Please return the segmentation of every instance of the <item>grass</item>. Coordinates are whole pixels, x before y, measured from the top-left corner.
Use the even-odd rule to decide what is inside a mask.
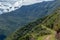
[[[46,36],[42,36],[38,37],[38,39],[36,40],[45,40],[49,35],[44,35]],[[56,40],[54,34],[52,34],[49,36],[52,36],[48,39],[51,40]]]
[[[50,29],[43,25],[40,26],[44,26],[42,27],[47,28],[48,31],[49,29],[52,33],[51,34],[38,37],[38,39],[36,40],[44,40],[49,36],[50,36],[49,40],[56,40],[55,37],[55,31]]]
[[[54,35],[51,35],[51,36],[50,40],[56,40]]]
[[[44,40],[44,39],[47,35],[46,36],[42,36],[38,37],[38,39],[36,40]]]

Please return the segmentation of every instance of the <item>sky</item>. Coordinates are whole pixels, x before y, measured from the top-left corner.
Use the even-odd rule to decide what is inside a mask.
[[[46,1],[54,1],[52,0],[25,0],[23,1],[25,6],[26,5],[27,5],[36,3]]]
[[[39,2],[48,1],[53,1],[51,0],[22,0],[25,5],[27,5]],[[20,0],[0,0],[0,2],[8,2],[6,1],[13,3],[17,1],[22,1]]]

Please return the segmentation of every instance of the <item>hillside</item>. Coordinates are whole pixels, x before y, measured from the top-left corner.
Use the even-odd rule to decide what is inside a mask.
[[[23,6],[20,8],[14,11],[7,13],[3,13],[5,14],[0,15],[0,28],[1,34],[8,35],[10,34],[20,27],[21,27],[29,23],[30,22],[34,21],[39,18],[45,17],[47,15],[51,13],[49,12],[53,12],[53,10],[57,7],[59,7],[60,3],[59,5],[59,1],[53,1],[49,2],[44,2],[31,5],[27,6]],[[44,12],[43,13],[43,11],[44,11]]]
[[[30,23],[27,25],[21,28],[12,34],[13,35],[9,37],[11,38],[7,38],[7,40],[29,40],[25,38],[31,36],[31,38],[33,38],[35,40],[35,38],[38,38],[40,36],[47,35],[51,33],[51,32],[48,28],[44,27],[42,26],[44,25],[39,24],[43,22],[42,21],[41,19],[38,21]]]
[[[59,17],[60,17],[60,8],[57,8],[58,9],[53,12],[53,13],[43,18],[41,18],[33,22],[32,22],[27,25],[26,25],[18,30],[17,30],[11,35],[9,37],[8,36],[6,40],[43,40],[44,37],[41,36],[44,36],[47,37],[46,35],[48,35],[48,37],[50,37],[51,38],[51,40],[54,40],[55,38],[54,38],[55,32],[57,30],[60,28],[60,26],[56,26],[58,24],[59,25],[60,22],[60,18]],[[40,39],[42,37],[42,39]],[[58,22],[56,23],[56,22]],[[59,28],[57,29],[57,28]],[[49,36],[49,35],[51,35]],[[51,36],[51,37],[50,36]],[[53,38],[52,37],[53,37]],[[54,38],[54,39],[53,39]],[[45,39],[46,40],[46,39]],[[50,40],[50,39],[49,40]]]
[[[60,8],[56,8],[58,9],[54,11],[56,12],[52,12],[54,13],[50,15],[41,23],[45,25],[43,26],[47,26],[48,28],[55,29],[53,28],[57,25],[55,24],[59,24],[60,18],[59,19],[60,15]],[[59,29],[59,26],[58,27]]]
[[[37,3],[32,5],[28,5],[28,6],[23,6],[20,8],[14,11],[11,12],[5,13],[4,14],[0,15],[0,35],[3,35],[3,38],[2,39],[5,38],[6,36],[8,36],[13,33],[16,29],[19,29],[19,28],[23,27],[29,23],[32,22],[40,18],[41,19],[41,18],[44,18],[45,16],[51,15],[53,11],[54,12],[55,9],[57,9],[57,7],[60,7],[60,0],[55,0],[55,1],[46,2],[45,1],[40,3]],[[46,22],[46,24],[45,24],[45,22],[41,21],[41,22],[43,22],[44,26],[47,26],[50,25],[50,23],[48,24],[49,21],[48,22]],[[51,20],[47,18],[42,20],[46,20],[46,19]],[[40,25],[40,22],[38,22],[38,25]],[[47,23],[48,25],[46,25]],[[54,17],[54,16],[53,17]],[[52,18],[51,19],[52,19]],[[55,19],[54,19],[55,20]],[[42,24],[42,23],[41,23]],[[37,25],[36,25],[37,26]],[[35,26],[34,27],[35,27]],[[28,27],[27,27],[28,28]],[[47,30],[47,29],[46,30]]]

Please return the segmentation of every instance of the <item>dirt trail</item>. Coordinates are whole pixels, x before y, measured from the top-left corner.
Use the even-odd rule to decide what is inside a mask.
[[[44,37],[44,40],[50,40],[51,36],[52,35],[48,35],[45,39]]]
[[[54,37],[52,35],[48,35],[43,39],[46,40],[54,40]]]

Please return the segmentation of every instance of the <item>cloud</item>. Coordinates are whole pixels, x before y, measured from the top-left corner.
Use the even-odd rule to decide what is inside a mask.
[[[40,2],[47,1],[54,1],[52,0],[19,0],[16,2],[15,3],[10,10],[10,11],[17,10],[15,9],[19,8],[24,5],[29,5]]]
[[[5,2],[3,2],[1,3],[2,0],[0,0],[0,9],[3,9],[3,11],[2,12],[10,12],[15,10],[23,6],[23,5],[31,5],[31,4],[38,3],[38,2],[43,2],[43,1],[53,1],[53,0],[3,0],[3,1],[9,1],[8,3],[7,2],[5,3]],[[11,1],[13,2],[13,1],[17,1],[14,4],[9,3]],[[7,10],[7,9],[9,9]],[[9,10],[9,11],[8,11]],[[1,12],[1,11],[0,12]]]
[[[40,2],[47,1],[54,1],[52,0],[24,0],[23,3],[23,5],[28,5]]]

